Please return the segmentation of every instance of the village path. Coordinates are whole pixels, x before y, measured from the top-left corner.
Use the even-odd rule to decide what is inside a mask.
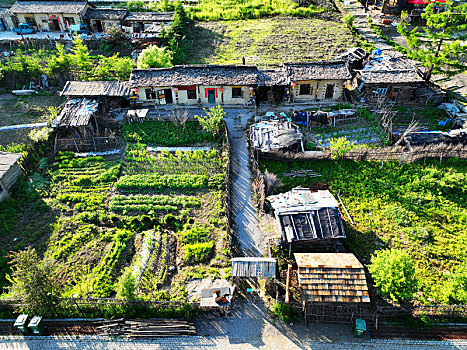
[[[265,233],[261,230],[258,219],[258,213],[251,195],[252,187],[251,173],[249,166],[249,154],[248,152],[245,128],[247,121],[255,114],[250,110],[242,110],[227,110],[225,121],[228,127],[231,147],[231,168],[232,190],[232,207],[234,222],[234,231],[236,235],[239,253],[244,256],[253,256],[260,257],[264,255],[267,239]]]

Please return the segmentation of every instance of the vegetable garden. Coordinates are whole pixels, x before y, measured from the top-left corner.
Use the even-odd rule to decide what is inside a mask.
[[[347,243],[364,264],[370,264],[370,256],[377,250],[404,250],[415,267],[416,288],[412,296],[413,302],[427,304],[438,303],[467,304],[467,255],[465,247],[467,246],[467,185],[466,181],[467,167],[466,160],[451,159],[433,160],[411,164],[395,162],[383,162],[319,161],[295,162],[290,164],[264,160],[261,164],[262,169],[278,174],[283,184],[283,190],[288,190],[296,186],[312,186],[329,185],[332,192],[340,195],[355,223],[346,225]],[[281,175],[293,169],[311,169],[322,174],[320,178],[293,178]]]

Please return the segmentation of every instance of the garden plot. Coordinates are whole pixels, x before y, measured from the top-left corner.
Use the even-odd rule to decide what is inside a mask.
[[[342,53],[355,44],[350,32],[341,21],[325,20],[314,18],[272,17],[254,20],[242,20],[203,22],[197,22],[187,27],[186,38],[184,42],[188,63],[193,64],[241,64],[243,56],[249,65],[257,65],[261,67],[281,65],[283,62],[329,60]]]
[[[428,160],[412,164],[393,161],[385,162],[383,167],[381,162],[331,161],[313,161],[290,163],[267,161],[261,161],[262,172],[266,169],[278,175],[283,185],[281,191],[287,191],[296,186],[314,187],[318,184],[327,183],[333,193],[339,193],[355,224],[346,224],[347,242],[352,250],[364,264],[369,264],[371,254],[380,249],[404,249],[415,263],[415,267],[418,284],[414,294],[415,303],[420,302],[426,304],[438,303],[465,304],[467,300],[465,291],[467,231],[465,227],[467,215],[467,160],[452,159]],[[298,178],[283,175],[295,169],[312,170],[321,174],[319,178]]]

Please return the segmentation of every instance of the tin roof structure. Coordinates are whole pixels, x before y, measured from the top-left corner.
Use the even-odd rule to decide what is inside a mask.
[[[125,82],[117,81],[68,81],[65,85],[60,95],[67,96],[71,96],[82,97],[86,96],[91,97],[105,96],[110,97],[124,97],[130,95],[130,90]]]
[[[89,123],[91,118],[98,110],[98,102],[94,100],[82,99],[78,98],[69,101],[66,103],[60,114],[56,117],[52,123],[52,127],[56,128],[61,127],[72,127],[87,126]]]
[[[250,137],[253,147],[256,149],[264,152],[273,151],[287,150],[294,146],[296,146],[303,151],[303,146],[302,148],[304,138],[302,133],[294,126],[290,122],[278,120],[273,120],[269,121],[264,121],[256,123],[250,126]]]
[[[265,277],[272,278],[276,277],[276,259],[272,258],[245,257],[240,258],[232,258],[232,277]]]
[[[295,253],[294,255],[298,266],[298,273],[299,283],[302,290],[302,300],[310,302],[330,302],[351,303],[370,302],[370,299],[364,270],[362,265],[352,253]]]
[[[327,190],[323,191],[311,192],[308,188],[298,187],[288,192],[267,197],[267,198],[274,210],[275,215],[281,228],[282,235],[288,243],[322,240],[346,238],[345,232],[337,202],[333,195]]]

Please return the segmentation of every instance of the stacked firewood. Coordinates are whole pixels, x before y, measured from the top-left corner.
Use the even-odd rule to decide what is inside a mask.
[[[193,323],[191,322],[180,320],[168,320],[164,319],[158,320],[126,320],[122,318],[120,319],[101,321],[96,328],[100,334],[112,336],[125,336],[137,338],[147,337],[149,338],[156,337],[168,337],[181,336],[196,335],[196,330]]]

